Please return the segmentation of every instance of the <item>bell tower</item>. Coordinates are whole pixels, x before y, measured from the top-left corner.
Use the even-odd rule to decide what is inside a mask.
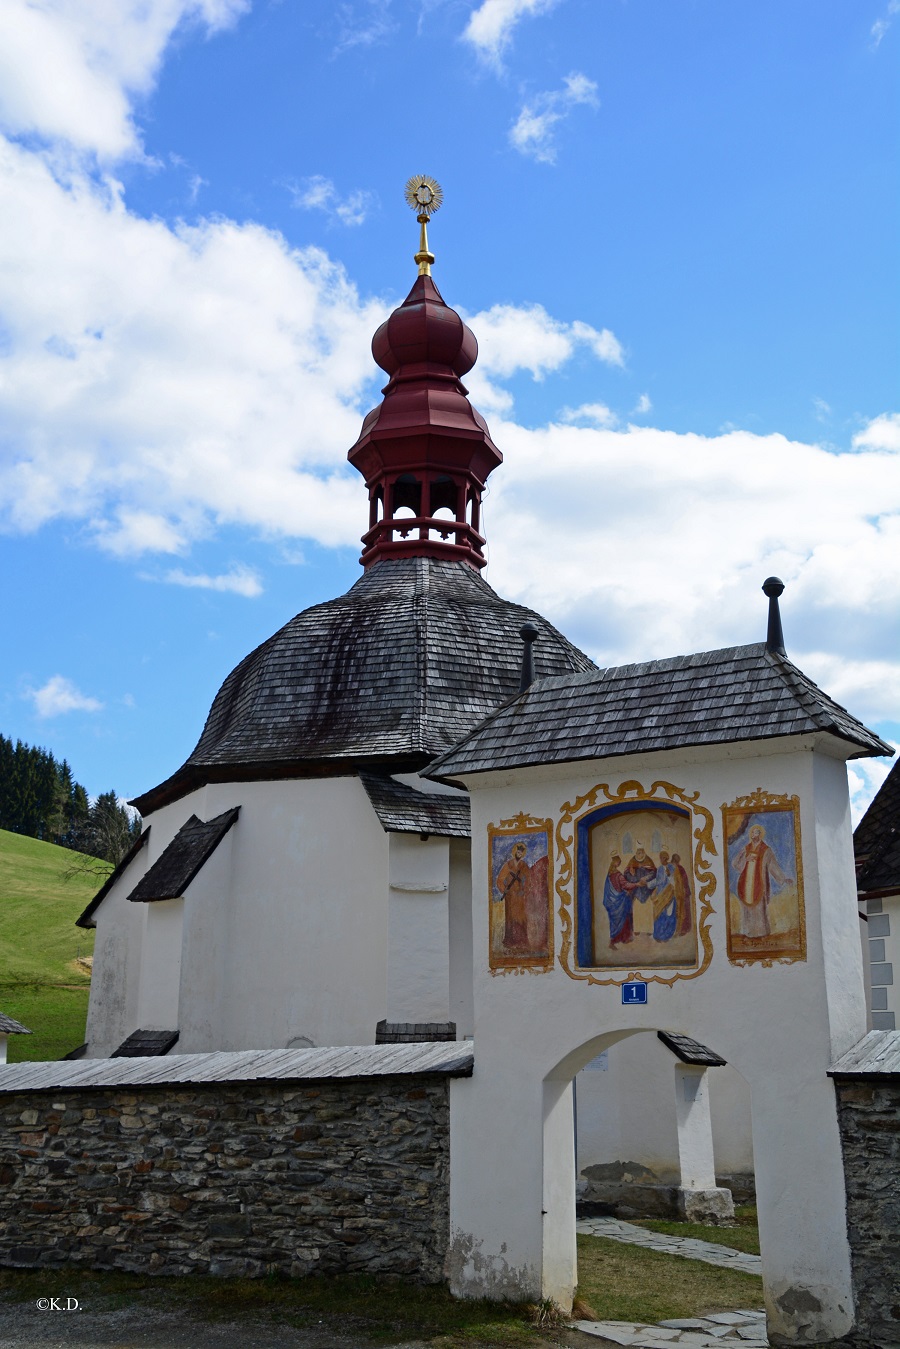
[[[406,183],[406,200],[416,211],[420,229],[418,276],[406,299],[377,330],[372,343],[373,358],[389,377],[381,404],[366,415],[359,438],[347,458],[363,474],[369,494],[370,516],[360,561],[364,567],[386,558],[423,557],[464,561],[478,569],[486,564],[480,530],[482,493],[489,474],[503,459],[493,443],[486,422],[469,401],[461,377],[474,367],[478,351],[475,336],[456,312],[445,303],[430,274],[434,256],[428,248],[427,223],[444,198],[440,186],[432,179],[418,174]]]

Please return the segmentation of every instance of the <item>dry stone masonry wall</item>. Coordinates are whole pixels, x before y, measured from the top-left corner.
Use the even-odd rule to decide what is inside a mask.
[[[395,1273],[434,1283],[442,1278],[449,1224],[449,1127],[447,1078],[426,1075],[308,1084],[274,1082],[36,1092],[0,1096],[0,1264],[31,1267],[71,1265],[157,1272],[166,1276],[193,1273],[256,1277],[275,1269],[291,1275],[342,1272]]]
[[[856,1327],[852,1343],[868,1348],[900,1345],[900,1078],[886,1076],[880,1080],[836,1079],[836,1084],[847,1193],[848,1236],[850,1241],[856,1311]]]

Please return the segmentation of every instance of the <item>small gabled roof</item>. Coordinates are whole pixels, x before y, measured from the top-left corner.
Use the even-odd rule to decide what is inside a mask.
[[[158,1057],[166,1055],[178,1041],[179,1035],[178,1030],[144,1030],[140,1029],[131,1033],[113,1053],[111,1058],[135,1058]]]
[[[658,1038],[680,1061],[686,1064],[705,1067],[718,1066],[726,1066],[727,1061],[711,1049],[690,1037],[680,1033],[657,1031]]]
[[[441,837],[471,837],[471,814],[468,794],[425,793],[385,775],[361,772],[359,776],[382,826],[386,832],[429,834]]]
[[[32,1034],[33,1032],[11,1017],[0,1012],[0,1034]]]
[[[146,872],[128,898],[131,902],[151,902],[177,898],[183,894],[236,820],[240,810],[238,806],[205,823],[192,814],[160,856]]]
[[[705,745],[714,745],[827,731],[856,747],[853,757],[894,753],[890,747],[826,694],[786,658],[761,643],[540,680],[492,714],[462,741],[431,764],[424,775],[447,780],[465,774]]]
[[[857,881],[859,893],[868,895],[900,892],[900,759],[891,770],[853,834],[858,870]]]
[[[92,920],[94,913],[146,843],[152,826],[148,825],[133,843],[119,863],[110,874],[103,885],[84,910],[76,921],[76,925],[83,928],[89,928],[97,926]]]

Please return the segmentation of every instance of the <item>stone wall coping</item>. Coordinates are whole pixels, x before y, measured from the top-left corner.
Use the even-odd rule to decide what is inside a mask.
[[[832,1077],[900,1077],[900,1030],[869,1031],[855,1046],[836,1061],[827,1074]]]
[[[246,1050],[153,1057],[17,1063],[0,1067],[0,1094],[52,1090],[80,1090],[93,1087],[165,1086],[170,1084],[353,1079],[419,1074],[453,1076],[471,1076],[474,1064],[473,1042],[444,1042],[355,1046],[279,1050]]]

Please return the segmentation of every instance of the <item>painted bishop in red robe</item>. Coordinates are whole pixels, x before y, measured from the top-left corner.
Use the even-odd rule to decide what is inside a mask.
[[[750,828],[748,841],[734,859],[734,867],[737,874],[736,894],[739,900],[739,928],[741,935],[752,939],[766,937],[771,933],[768,917],[768,906],[771,896],[772,883],[779,887],[787,882],[787,877],[780,866],[771,847],[765,841],[765,832],[763,826],[754,823]]]

